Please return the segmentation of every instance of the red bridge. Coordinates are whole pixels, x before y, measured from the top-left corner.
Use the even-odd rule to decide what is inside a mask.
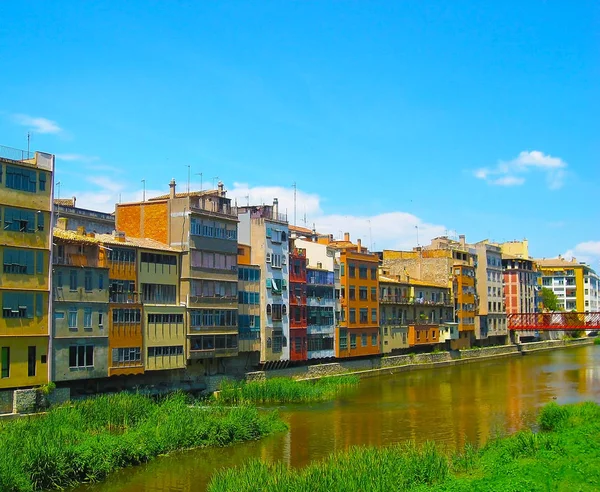
[[[509,330],[561,331],[568,330],[589,330],[593,331],[600,330],[600,312],[590,312],[586,313],[576,312],[554,312],[550,313],[519,313],[507,314],[508,326]]]

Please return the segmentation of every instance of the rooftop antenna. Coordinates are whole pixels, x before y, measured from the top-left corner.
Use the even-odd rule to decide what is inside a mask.
[[[219,177],[217,176],[215,176],[211,179],[213,180],[212,187],[214,190],[215,188],[215,181],[219,179]]]
[[[419,247],[419,229],[418,225],[415,225],[416,232],[417,238],[417,247]]]
[[[27,159],[31,158],[30,157],[29,155],[30,151],[30,140],[31,134],[28,130],[27,135]]]
[[[141,201],[145,202],[146,200],[146,181],[147,180],[143,179],[141,181],[143,184],[143,200]]]
[[[248,194],[243,197],[246,198],[247,204],[248,207],[250,202],[250,200],[249,202],[250,195]]]
[[[369,229],[370,248],[371,251],[373,251],[372,231],[371,225],[371,221],[372,220],[368,219]]]
[[[55,184],[55,187],[58,188],[58,200],[60,200],[60,193],[61,181],[57,181]],[[57,207],[57,219],[60,218],[60,207]]]
[[[297,187],[296,182],[294,182],[292,186],[294,190],[294,196],[293,194],[294,204],[294,226],[296,226],[297,225],[296,220],[296,213]]]
[[[121,193],[119,193],[119,204],[121,204]]]
[[[201,172],[199,173],[197,173],[195,174],[200,176],[200,191],[202,191],[203,187],[203,173]]]
[[[303,219],[304,227],[308,226],[307,225],[307,220],[306,211],[304,211],[304,215]]]
[[[187,188],[187,192],[188,196],[190,192],[190,188],[191,172],[191,166],[189,165],[187,165],[188,171]]]

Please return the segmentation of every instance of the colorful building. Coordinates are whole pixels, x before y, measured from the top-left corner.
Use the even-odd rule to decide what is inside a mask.
[[[335,356],[335,336],[336,326],[340,317],[340,272],[339,263],[336,259],[336,250],[326,245],[316,242],[316,238],[309,232],[308,238],[304,235],[306,231],[299,228],[292,229],[293,233],[295,246],[306,252],[306,288],[308,359],[314,359],[331,358]]]
[[[289,250],[289,233],[286,215],[278,212],[278,200],[274,198],[273,205],[238,207],[239,229],[239,243],[250,246],[250,263],[260,267],[260,333],[261,348],[260,363],[286,362],[290,360],[290,345],[289,290],[289,270],[288,266]]]
[[[49,344],[49,326],[51,273],[50,254],[52,239],[52,213],[54,156],[46,153],[24,151],[0,146],[0,223],[2,227],[0,237],[0,257],[3,267],[0,283],[0,301],[2,305],[2,316],[0,320],[0,389],[34,386],[47,383],[51,372],[48,356],[52,348]]]
[[[307,333],[307,264],[306,249],[294,247],[294,241],[290,239],[289,268],[289,292],[290,314],[290,360],[295,361],[307,360],[308,356]]]
[[[54,198],[54,217],[53,226],[57,228],[59,220],[65,223],[61,223],[60,228],[66,230],[77,230],[82,226],[87,232],[100,233],[112,233],[115,228],[115,218],[114,214],[97,211],[76,207],[76,196],[68,199]]]
[[[379,288],[378,273],[379,257],[375,254],[368,252],[367,248],[362,247],[360,239],[354,245],[350,240],[350,234],[346,232],[343,241],[335,241],[329,238],[328,245],[335,250],[340,262],[341,308],[339,324],[336,330],[336,357],[343,358],[368,355],[380,354],[379,325]]]
[[[53,302],[52,343],[52,372],[51,379],[56,382],[99,379],[108,377],[110,319],[109,314],[109,271],[106,250],[94,235],[87,235],[82,231],[67,231],[58,227],[53,231],[53,284],[52,288]],[[59,222],[59,226],[66,224],[64,220]]]
[[[260,297],[261,287],[261,270],[259,266],[251,264],[251,249],[249,245],[238,244],[238,292],[239,296],[238,307],[239,343],[239,353],[254,353],[258,354],[260,359],[261,343],[261,323],[260,319],[261,307]]]
[[[187,308],[184,323],[187,328],[187,350],[185,356],[188,361],[202,360],[207,370],[221,370],[217,359],[238,356],[238,326],[237,213],[220,182],[217,190],[177,193],[175,180],[171,180],[169,194],[151,198],[147,201],[116,205],[116,227],[131,237],[149,238],[176,249],[182,252],[180,298]]]
[[[502,253],[503,277],[503,285],[505,309],[507,314],[524,313],[534,313],[538,311],[537,292],[540,288],[538,280],[539,274],[536,264],[532,259],[519,257]]]

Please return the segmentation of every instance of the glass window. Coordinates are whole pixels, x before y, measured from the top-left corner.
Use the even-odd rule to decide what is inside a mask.
[[[68,313],[68,325],[70,329],[77,329],[77,310],[73,308],[71,308]]]
[[[37,174],[36,170],[7,165],[6,168],[6,187],[12,189],[33,193],[36,193],[37,181]]]

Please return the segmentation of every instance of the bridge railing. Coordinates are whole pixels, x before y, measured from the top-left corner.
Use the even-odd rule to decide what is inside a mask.
[[[600,312],[551,312],[549,313],[513,313],[507,315],[508,325],[509,330],[600,330]]]

